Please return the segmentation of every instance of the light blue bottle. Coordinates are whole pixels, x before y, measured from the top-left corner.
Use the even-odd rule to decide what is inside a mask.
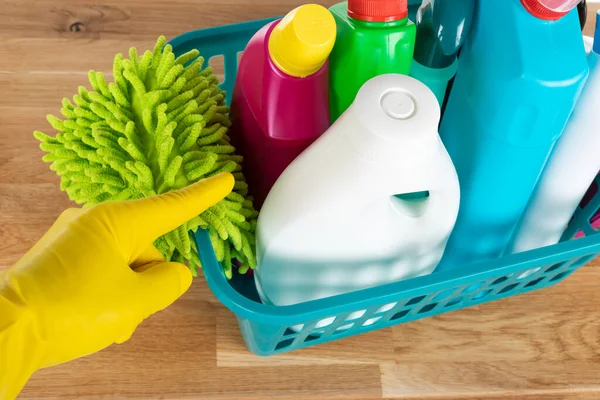
[[[461,200],[458,219],[447,246],[445,254],[436,271],[443,271],[499,257],[503,254],[531,195],[549,154],[565,126],[588,75],[588,68],[577,11],[572,9],[578,3],[567,0],[571,8],[555,10],[544,7],[545,0],[481,0],[478,5],[471,34],[464,46],[459,59],[458,71],[440,128],[440,134],[457,170],[461,187]]]

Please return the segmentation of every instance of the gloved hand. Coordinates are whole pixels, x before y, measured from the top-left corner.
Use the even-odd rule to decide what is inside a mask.
[[[125,342],[141,322],[150,315],[169,306],[189,288],[193,277],[187,267],[177,263],[167,263],[152,244],[155,239],[196,216],[225,197],[233,188],[234,180],[232,174],[226,173],[199,182],[182,190],[135,201],[106,203],[88,208],[66,210],[33,248],[11,268],[0,273],[0,400],[15,398],[33,372],[38,369],[66,362],[98,351],[112,344]]]

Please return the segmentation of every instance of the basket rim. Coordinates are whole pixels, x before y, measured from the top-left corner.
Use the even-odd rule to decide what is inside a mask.
[[[169,44],[173,47],[174,51],[182,46],[187,42],[196,41],[199,39],[208,39],[215,36],[220,36],[224,34],[230,35],[249,30],[256,30],[266,24],[283,17],[279,16],[257,20],[253,20],[216,26],[188,31],[179,35],[175,36],[166,43]]]

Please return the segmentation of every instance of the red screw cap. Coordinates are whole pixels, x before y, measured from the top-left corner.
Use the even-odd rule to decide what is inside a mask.
[[[388,22],[400,20],[408,17],[408,0],[348,0],[348,16],[354,19],[370,22]]]
[[[553,21],[558,20],[570,12],[579,2],[579,0],[562,0],[562,6],[560,0],[521,0],[521,2],[530,14],[539,19],[544,20]],[[554,4],[552,6],[548,4]]]

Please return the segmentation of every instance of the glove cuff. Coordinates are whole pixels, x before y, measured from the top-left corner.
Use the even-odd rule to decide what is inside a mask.
[[[36,325],[37,321],[33,311],[23,304],[21,300],[11,288],[7,282],[7,278],[0,273],[0,399],[15,399],[29,378],[40,366],[45,347],[40,339]]]

